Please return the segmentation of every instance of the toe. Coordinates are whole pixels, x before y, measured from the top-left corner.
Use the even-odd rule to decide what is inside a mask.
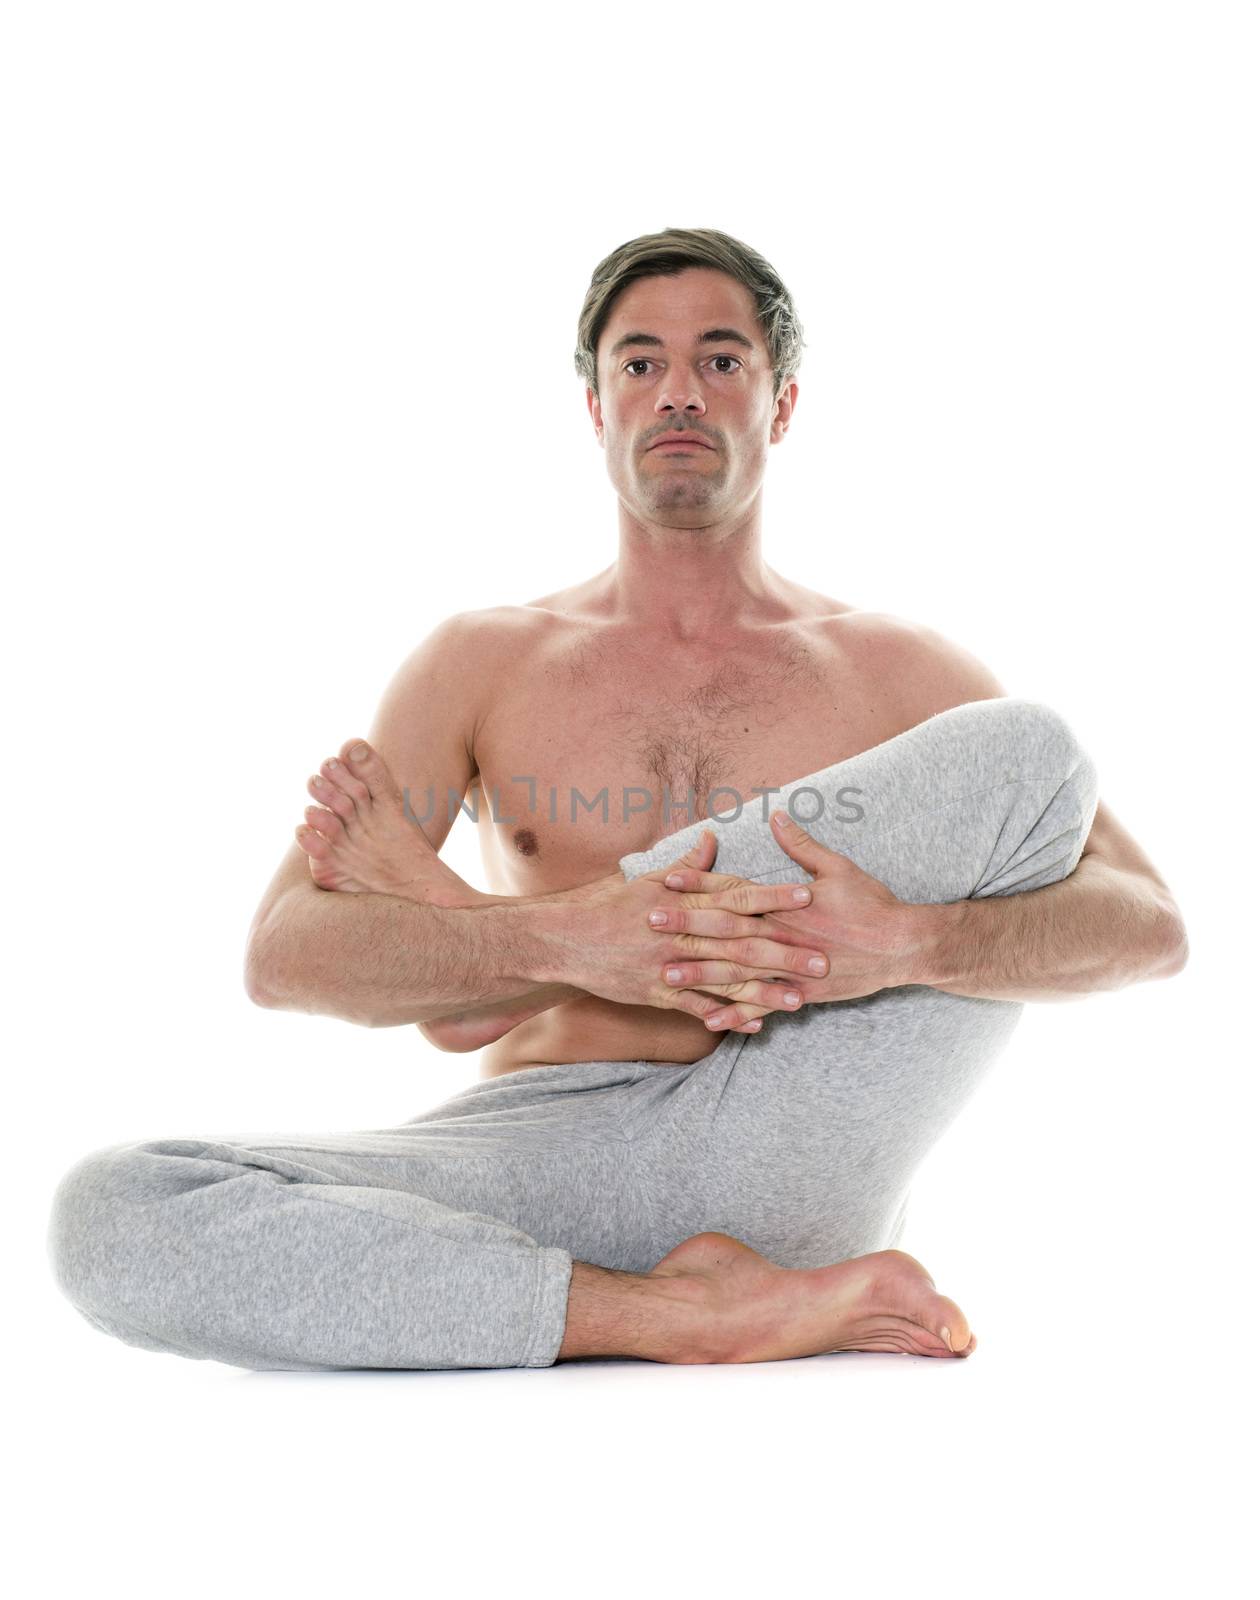
[[[341,819],[334,813],[317,806],[308,806],[305,810],[306,823],[330,843],[337,843],[344,836],[344,829]]]
[[[316,860],[326,860],[331,854],[331,847],[326,839],[312,827],[304,823],[295,828],[295,840],[307,855]]]
[[[353,808],[363,807],[366,813],[371,807],[370,793],[365,783],[355,775],[347,763],[337,757],[330,757],[321,764],[320,773],[331,788],[340,792],[351,804]]]
[[[353,798],[328,777],[318,774],[312,776],[308,781],[308,792],[318,801],[345,821],[350,821],[357,815]]]
[[[346,742],[340,753],[350,772],[366,785],[373,800],[393,795],[397,787],[388,769],[380,756],[364,739],[353,739]]]

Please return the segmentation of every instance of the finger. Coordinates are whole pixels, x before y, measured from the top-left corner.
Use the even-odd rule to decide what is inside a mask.
[[[784,810],[777,810],[771,816],[772,834],[776,841],[790,858],[815,876],[826,871],[835,854],[817,841]]]
[[[705,910],[727,910],[742,915],[753,915],[799,909],[811,902],[813,895],[811,886],[799,884],[757,884],[735,878],[724,878],[715,874],[696,874],[697,879],[704,881],[702,887],[676,894],[662,903],[662,909],[669,910],[693,908]]]
[[[742,982],[723,984],[711,984],[700,982],[694,985],[703,992],[715,995],[721,999],[730,1002],[748,1002],[765,1008],[767,1012],[774,1011],[798,1011],[803,1003],[803,997],[800,989],[771,981],[747,980]]]
[[[669,867],[645,874],[645,881],[662,882],[679,875],[701,878],[713,877],[722,879],[724,886],[732,886],[743,880],[733,876],[712,874],[707,870],[711,866],[716,853],[716,837],[707,829],[696,844]]]
[[[688,933],[713,938],[730,938],[744,936],[764,936],[767,925],[757,918],[739,915],[729,911],[664,906],[655,908],[646,914],[649,926],[660,932]]]
[[[656,1003],[667,1009],[683,1011],[704,1021],[717,1012],[732,1015],[733,1008],[714,997],[692,990],[672,991],[667,989],[662,991]],[[746,1014],[740,1015],[724,1025],[730,1027],[738,1026],[741,1031],[759,1031],[761,1024],[760,1019],[765,1013],[765,1008],[746,1005]]]
[[[705,1018],[705,1026],[713,1031],[737,1028],[751,1017],[758,1017],[763,1009],[744,1001],[736,1004],[722,1007]]]
[[[795,975],[821,977],[828,973],[829,963],[825,953],[806,947],[800,947],[765,938],[740,938],[724,940],[682,934],[675,936],[674,946],[679,958],[700,960],[715,959],[735,962],[742,966],[790,976]]]
[[[705,829],[696,844],[674,863],[673,869],[705,871],[711,868],[716,857],[717,841],[714,832]]]
[[[736,887],[744,880],[737,875],[717,873],[697,867],[685,865],[688,858],[684,857],[681,861],[659,875],[670,889],[709,893]]]
[[[751,977],[746,970],[726,961],[685,963],[664,969],[665,980],[671,987],[700,989],[706,992],[720,992],[728,1000],[749,1000],[772,1010],[798,1010],[806,998],[803,986],[787,981],[779,982],[768,976]]]
[[[714,873],[691,869],[672,869],[660,876],[667,887],[685,894],[707,896],[707,904],[747,914],[796,909],[811,902],[813,897],[810,885],[797,883],[773,884],[757,884],[736,875]]]

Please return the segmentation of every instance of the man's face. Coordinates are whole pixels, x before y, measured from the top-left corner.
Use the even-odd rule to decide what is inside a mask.
[[[600,394],[587,390],[588,407],[607,458],[608,472],[626,508],[648,522],[679,527],[702,527],[740,511],[756,495],[764,475],[769,447],[784,434],[797,394],[796,383],[788,383],[781,398],[772,394],[772,364],[750,292],[733,278],[710,268],[689,268],[677,275],[637,279],[619,297],[600,336],[597,354]],[[708,448],[669,447],[680,431],[700,435]]]

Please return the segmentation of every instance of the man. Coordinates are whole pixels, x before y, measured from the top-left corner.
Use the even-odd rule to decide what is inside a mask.
[[[388,688],[368,741],[350,740],[309,782],[313,802],[250,930],[246,983],[258,1004],[326,1013],[374,1027],[414,1023],[443,1049],[483,1049],[481,1081],[400,1128],[307,1137],[164,1139],[98,1152],[71,1171],[59,1190],[51,1238],[62,1287],[98,1327],[148,1347],[263,1367],[536,1365],[600,1354],[679,1362],[768,1360],[849,1348],[967,1356],[977,1343],[961,1310],[897,1244],[914,1171],[1008,1039],[1025,1000],[1063,998],[1175,973],[1186,961],[1186,936],[1167,884],[1097,799],[1093,767],[1055,712],[1005,693],[979,662],[928,629],[827,599],[771,571],[761,556],[761,479],[794,414],[801,333],[789,294],[766,260],[724,233],[674,229],[624,244],[596,268],[580,321],[577,362],[618,501],[619,555],[596,577],[526,605],[453,616],[417,649]],[[492,895],[475,892],[437,857],[461,801],[476,814]]]

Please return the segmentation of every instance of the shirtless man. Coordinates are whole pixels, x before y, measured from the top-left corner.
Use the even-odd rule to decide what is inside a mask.
[[[1186,962],[1186,938],[1171,894],[1147,857],[1100,804],[1064,878],[1031,894],[989,887],[989,898],[913,904],[797,821],[756,820],[796,881],[771,883],[713,871],[723,832],[717,814],[881,746],[952,710],[1006,694],[981,663],[929,629],[838,602],[778,575],[761,558],[761,488],[769,450],[786,436],[798,395],[799,328],[786,291],[763,259],[723,234],[676,229],[624,246],[597,269],[580,324],[588,410],[618,498],[618,558],[595,577],[531,603],[450,617],[412,654],[389,685],[368,738],[348,740],[308,783],[313,803],[254,918],[246,984],[258,1004],[329,1014],[370,1026],[413,1024],[443,1050],[481,1050],[482,1084],[553,1068],[566,1091],[583,1065],[678,1073],[793,1013],[912,986],[940,1004],[1062,998],[1174,973]],[[560,1345],[519,1365],[604,1354],[683,1362],[765,1360],[850,1348],[968,1356],[977,1343],[963,1314],[912,1257],[891,1248],[808,1269],[782,1266],[726,1231],[686,1237],[649,1271],[628,1272],[572,1259]],[[490,894],[475,892],[438,857],[461,800],[476,816]],[[618,866],[697,818],[684,850],[627,881]],[[136,1330],[100,1312],[93,1319],[125,1338]],[[157,1347],[202,1354],[167,1333]]]

